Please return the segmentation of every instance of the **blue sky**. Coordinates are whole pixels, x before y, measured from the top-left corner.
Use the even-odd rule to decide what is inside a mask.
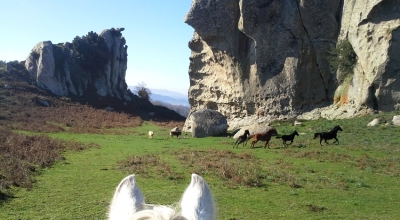
[[[75,36],[82,36],[91,31],[99,33],[105,29],[122,27],[126,28],[122,33],[126,40],[128,47],[128,66],[126,78],[128,86],[135,86],[143,81],[150,88],[169,90],[187,94],[189,86],[189,78],[188,74],[190,51],[188,44],[193,35],[194,29],[183,22],[185,16],[191,5],[191,0],[175,0],[171,1],[163,0],[61,0],[0,0],[0,22],[1,26],[0,41],[0,60],[10,61],[17,60],[25,60],[35,44],[41,41],[51,40],[54,44],[73,40]]]

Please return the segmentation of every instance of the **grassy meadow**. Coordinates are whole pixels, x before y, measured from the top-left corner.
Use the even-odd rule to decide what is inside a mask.
[[[167,139],[170,127],[146,121],[137,126],[117,128],[101,128],[105,132],[87,133],[74,133],[67,130],[42,133],[27,131],[16,131],[30,135],[43,134],[51,139],[82,144],[88,147],[79,150],[69,149],[64,150],[61,157],[51,166],[36,170],[32,187],[26,188],[11,186],[8,190],[9,195],[0,200],[0,219],[106,219],[106,213],[115,188],[123,177],[133,173],[137,174],[137,181],[148,203],[169,205],[177,202],[190,181],[190,174],[194,172],[202,176],[210,186],[217,205],[218,219],[240,220],[249,219],[397,219],[400,214],[400,128],[389,124],[395,112],[367,116],[346,120],[329,120],[302,121],[303,125],[294,127],[289,121],[276,122],[272,124],[280,134],[290,134],[295,128],[300,134],[288,148],[283,147],[281,140],[273,138],[270,143],[270,149],[263,149],[264,142],[260,142],[252,149],[248,146],[232,149],[234,139],[226,137],[191,138]],[[340,125],[344,131],[338,133],[339,145],[319,145],[319,139],[312,139],[315,132],[331,130],[335,125]],[[381,125],[374,127],[365,126],[374,118],[381,118]],[[153,139],[148,139],[147,132],[154,129],[155,134]]]

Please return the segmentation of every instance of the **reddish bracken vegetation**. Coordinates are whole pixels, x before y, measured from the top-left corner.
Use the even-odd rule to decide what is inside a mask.
[[[52,139],[44,135],[25,135],[14,132],[18,131],[39,132],[41,133],[50,132],[93,133],[115,133],[115,128],[123,128],[140,126],[143,121],[141,117],[149,112],[154,112],[157,116],[156,120],[160,123],[174,121],[174,120],[182,122],[184,118],[177,113],[163,107],[154,106],[147,100],[142,100],[132,94],[130,102],[110,97],[99,97],[93,92],[80,97],[61,97],[55,96],[47,91],[39,88],[32,82],[22,63],[15,64],[10,72],[6,72],[4,67],[0,65],[0,202],[8,197],[7,190],[11,186],[30,188],[34,181],[33,177],[38,169],[51,166],[56,162],[63,159],[62,152],[67,149],[72,150],[80,150],[92,146],[74,142],[68,142]]]
[[[182,129],[184,126],[184,121],[152,121],[152,123],[156,124],[158,126],[165,128],[171,129],[177,127],[180,129]]]
[[[85,145],[81,143],[73,142],[69,142],[52,139],[46,136],[42,135],[29,136],[12,132],[10,129],[0,128],[0,187],[0,191],[5,190],[12,186],[31,188],[32,184],[34,180],[32,176],[38,168],[42,168],[49,167],[57,161],[63,159],[61,152],[66,149],[73,150],[81,150],[86,148],[96,146],[93,144],[89,145]]]

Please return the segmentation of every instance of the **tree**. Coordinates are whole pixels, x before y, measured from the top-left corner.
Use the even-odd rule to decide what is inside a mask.
[[[139,83],[135,88],[135,91],[139,97],[143,99],[150,100],[150,95],[152,94],[150,90],[151,89],[148,89],[146,84],[143,82]]]
[[[72,44],[74,49],[76,58],[79,64],[84,70],[93,74],[97,74],[104,69],[104,67],[108,61],[110,57],[110,53],[107,45],[104,39],[96,33],[92,31],[85,36],[79,37],[80,36],[75,37]]]
[[[343,40],[339,41],[335,48],[330,52],[330,56],[328,58],[330,66],[332,72],[336,72],[338,70],[340,71],[340,75],[339,80],[342,81],[349,75],[353,73],[353,70],[357,62],[357,56],[353,49],[353,48],[350,42],[346,39],[347,40]]]

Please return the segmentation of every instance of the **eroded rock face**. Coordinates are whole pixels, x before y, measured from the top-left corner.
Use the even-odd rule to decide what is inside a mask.
[[[127,94],[127,86],[125,79],[127,64],[127,49],[126,42],[121,33],[122,29],[112,29],[103,30],[98,36],[104,38],[110,53],[109,60],[105,63],[98,65],[105,65],[104,69],[95,73],[91,73],[82,69],[77,63],[74,51],[71,43],[53,45],[51,41],[47,41],[39,42],[32,50],[26,60],[25,66],[33,80],[34,80],[40,88],[46,89],[59,96],[81,96],[88,92],[89,88],[94,88],[98,96],[107,96],[116,97],[121,99],[130,100]]]
[[[195,0],[184,21],[195,29],[194,37],[189,43],[189,47],[192,51],[189,72],[191,84],[189,91],[189,101],[192,111],[201,108],[207,108],[217,110],[230,119],[255,115],[259,117],[278,117],[282,115],[295,115],[316,105],[326,105],[329,99],[333,97],[335,82],[334,76],[330,74],[326,57],[326,49],[335,45],[339,29],[339,21],[336,19],[340,13],[340,1],[322,1],[318,4],[313,1],[263,1],[227,0],[217,1]],[[317,22],[315,16],[324,18]]]
[[[342,26],[340,33],[339,40],[344,39],[348,39],[352,45],[354,50],[358,57],[358,61],[352,77],[348,84],[344,83],[339,87],[336,95],[339,96],[336,100],[346,108],[359,108],[363,107],[381,111],[390,111],[400,109],[400,81],[398,80],[400,75],[400,55],[399,51],[400,47],[400,2],[397,0],[353,0],[345,2],[343,9]]]
[[[281,1],[273,0],[193,0],[191,8],[184,20],[196,30],[193,37],[188,46],[192,51],[189,70],[190,85],[189,92],[189,101],[192,112],[198,109],[205,108],[217,110],[227,117],[231,129],[235,128],[232,123],[244,125],[238,121],[253,123],[259,119],[273,120],[280,117],[291,118],[318,108],[313,114],[318,117],[338,118],[348,117],[367,112],[369,108],[387,111],[399,108],[400,98],[400,87],[398,79],[400,60],[398,50],[400,46],[400,15],[399,0],[334,0],[330,1],[320,0]],[[331,72],[328,60],[329,52],[341,40],[348,40],[356,53],[358,60],[352,79],[343,83],[338,80],[340,73]]]

